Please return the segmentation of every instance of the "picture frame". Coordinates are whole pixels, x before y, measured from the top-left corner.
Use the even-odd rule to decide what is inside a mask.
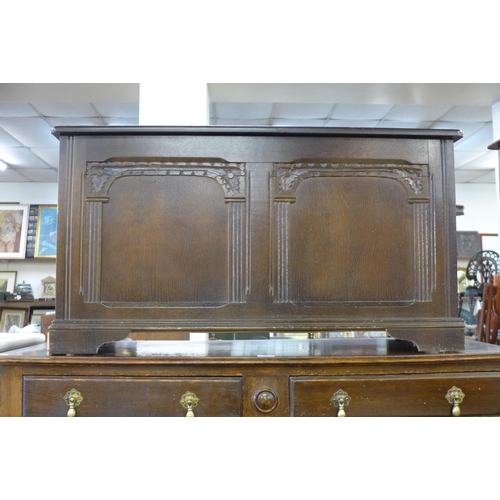
[[[456,235],[457,249],[457,258],[462,259],[469,259],[475,254],[481,250],[481,244],[480,239],[479,232],[473,231],[457,231]]]
[[[17,275],[17,271],[0,271],[0,293],[4,292],[5,293],[13,293],[16,289]]]
[[[481,250],[490,250],[495,252],[500,253],[500,239],[498,234],[494,233],[480,233],[481,245]]]
[[[1,310],[0,323],[0,332],[8,332],[11,327],[15,325],[22,329],[25,326],[26,320],[29,310],[21,308],[4,308]]]
[[[28,226],[29,205],[13,204],[0,204],[0,259],[25,259],[26,245]]]
[[[39,205],[38,210],[37,230],[36,233],[34,258],[55,258],[57,251],[57,205]]]
[[[26,253],[25,258],[30,259],[34,258],[35,250],[36,235],[38,223],[38,215],[39,205],[38,204],[34,205],[30,205],[28,225],[27,241],[26,248]]]
[[[54,316],[54,312],[55,312],[54,308],[39,309],[37,308],[38,309],[33,309],[30,314],[29,324],[36,325],[41,328],[41,325],[42,317],[48,315],[46,314],[51,314],[53,318]]]

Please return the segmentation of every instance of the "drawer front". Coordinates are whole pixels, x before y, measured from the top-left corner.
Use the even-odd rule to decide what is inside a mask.
[[[397,417],[410,416],[451,416],[453,407],[446,397],[448,391],[454,387],[459,388],[464,395],[463,400],[458,405],[461,416],[490,415],[500,415],[500,373],[483,373],[479,374],[414,375],[410,376],[357,377],[292,377],[290,386],[291,394],[291,415],[301,417],[338,416],[339,408],[331,399],[338,390],[345,391],[350,399],[344,409],[346,416],[378,417],[383,416]]]
[[[69,408],[64,398],[67,393],[73,389],[79,392],[83,400],[75,408],[76,416],[115,417],[123,416],[138,417],[185,417],[188,411],[179,403],[186,392],[193,392],[199,400],[193,410],[194,417],[234,417],[242,415],[242,379],[237,377],[231,378],[161,378],[67,377],[45,377],[25,376],[23,380],[23,416],[67,416]]]

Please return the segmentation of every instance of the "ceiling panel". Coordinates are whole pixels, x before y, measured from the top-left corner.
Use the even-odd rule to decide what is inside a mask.
[[[271,126],[271,119],[267,118],[263,119],[238,119],[226,118],[214,117],[210,123],[211,125],[232,126]]]
[[[449,105],[394,105],[384,118],[388,120],[395,120],[403,122],[432,122],[438,120],[453,107]]]
[[[394,105],[376,104],[344,104],[340,103],[335,106],[331,115],[331,118],[335,119],[358,120],[380,120],[386,116],[393,106]]]
[[[421,129],[432,128],[432,125],[436,122],[430,121],[401,121],[395,120],[385,119],[379,123],[379,127],[388,128],[416,128]]]
[[[46,169],[54,165],[50,165],[35,154],[29,148],[23,147],[17,147],[15,148],[4,148],[0,149],[1,155],[2,155],[1,159],[9,165],[9,169],[13,168],[17,169],[30,168],[39,168]]]
[[[6,103],[0,102],[0,117],[35,117],[40,115],[30,104],[26,103]]]
[[[497,152],[491,152],[486,148],[494,141],[490,106],[500,101],[500,84],[429,84],[423,83],[364,84],[357,83],[327,84],[234,84],[216,83],[208,85],[211,125],[355,127],[378,128],[424,128],[461,130],[465,137],[454,144],[457,182],[495,182],[493,173],[498,164]],[[9,168],[0,174],[0,181],[15,182],[23,181],[46,182],[57,175],[59,141],[50,133],[53,127],[59,125],[137,125],[139,121],[139,84],[0,84],[0,158],[9,164]]]
[[[44,161],[49,166],[57,169],[59,164],[59,148],[31,148],[31,152]]]
[[[52,126],[50,127],[59,126],[84,126],[89,125],[94,126],[105,125],[105,121],[98,117],[46,117],[46,122]]]
[[[462,169],[466,165],[470,163],[474,164],[475,160],[477,160],[482,157],[485,153],[481,151],[471,150],[473,151],[463,150],[465,151],[455,149],[454,156],[455,169]]]
[[[212,116],[222,119],[252,120],[253,119],[268,119],[272,117],[273,103],[227,103],[223,102],[221,103],[214,103],[212,107]]]
[[[344,119],[334,119],[328,120],[325,124],[325,126],[332,127],[341,127],[339,128],[345,127],[349,128],[353,127],[366,128],[375,128],[380,124],[380,120],[366,120]]]
[[[22,143],[17,140],[7,133],[4,129],[0,128],[0,148],[4,147],[7,148],[13,148],[22,146]]]
[[[138,125],[138,118],[136,117],[103,117],[102,120],[103,121],[105,125],[123,126],[127,126]]]
[[[489,106],[500,101],[500,84],[496,83],[235,83],[209,83],[207,88],[211,102],[291,102],[320,103],[405,104],[430,105],[452,105]]]
[[[139,102],[96,102],[91,104],[102,117],[112,117],[133,118],[136,124],[138,124],[139,108]]]
[[[333,106],[332,104],[321,104],[313,103],[309,104],[305,103],[275,103],[273,107],[273,117],[277,119],[296,119],[300,120],[317,119],[326,119],[331,113]]]
[[[460,130],[463,134],[463,138],[455,143],[455,148],[460,147],[460,144],[468,137],[480,130],[485,124],[482,122],[477,123],[467,122],[451,122],[442,120],[444,121],[440,121],[434,122],[431,128],[436,129]]]
[[[441,119],[445,121],[476,122],[482,122],[486,123],[492,121],[492,115],[491,106],[453,106]]]
[[[277,127],[320,127],[324,126],[325,120],[323,119],[319,120],[309,119],[293,119],[291,118],[287,119],[275,118],[271,120],[271,125]]]
[[[45,147],[48,145],[52,146],[58,143],[57,139],[51,133],[52,128],[50,124],[42,118],[37,117],[33,118],[19,118],[0,118],[0,126],[5,131],[24,145],[28,147]]]
[[[487,145],[491,144],[494,141],[493,136],[493,127],[491,122],[490,122],[468,137],[463,136],[465,137],[461,140],[461,144],[456,146],[463,150],[478,150],[484,149],[484,152],[487,152]]]
[[[490,184],[495,183],[495,174],[494,170],[490,170],[481,175],[477,176],[477,177],[470,181],[470,182],[475,183],[485,183]]]
[[[71,103],[43,103],[37,102],[32,105],[40,112],[40,114],[46,117],[98,117],[98,114],[91,104],[87,102]]]
[[[21,170],[17,170],[12,168],[8,168],[8,169],[4,171],[0,171],[0,176],[1,182],[28,182],[33,181],[28,176],[21,174]],[[7,200],[2,200],[3,203]],[[13,201],[12,199],[8,201]]]
[[[24,169],[19,172],[33,182],[58,182],[58,171],[51,168],[49,169]]]
[[[498,156],[497,151],[489,151],[488,153],[482,154],[466,163],[464,163],[459,166],[456,163],[456,168],[462,168],[465,170],[493,170],[497,167],[498,163]]]
[[[488,173],[488,171],[480,170],[455,170],[455,181],[458,183],[470,183]]]

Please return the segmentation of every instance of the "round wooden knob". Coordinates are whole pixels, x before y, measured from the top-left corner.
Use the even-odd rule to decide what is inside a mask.
[[[265,413],[269,413],[273,411],[277,407],[279,399],[275,391],[269,388],[264,388],[257,391],[254,395],[254,405],[260,412]]]

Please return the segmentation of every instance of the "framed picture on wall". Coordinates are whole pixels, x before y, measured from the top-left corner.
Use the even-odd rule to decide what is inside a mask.
[[[480,237],[478,232],[470,231],[461,231],[456,233],[457,241],[457,258],[466,258],[470,259],[473,255],[480,251],[481,251],[481,246]]]
[[[0,204],[0,259],[25,259],[26,243],[28,225],[29,205],[11,204]]]
[[[34,258],[56,258],[57,236],[57,205],[39,205],[38,210],[38,219],[36,236]]]

